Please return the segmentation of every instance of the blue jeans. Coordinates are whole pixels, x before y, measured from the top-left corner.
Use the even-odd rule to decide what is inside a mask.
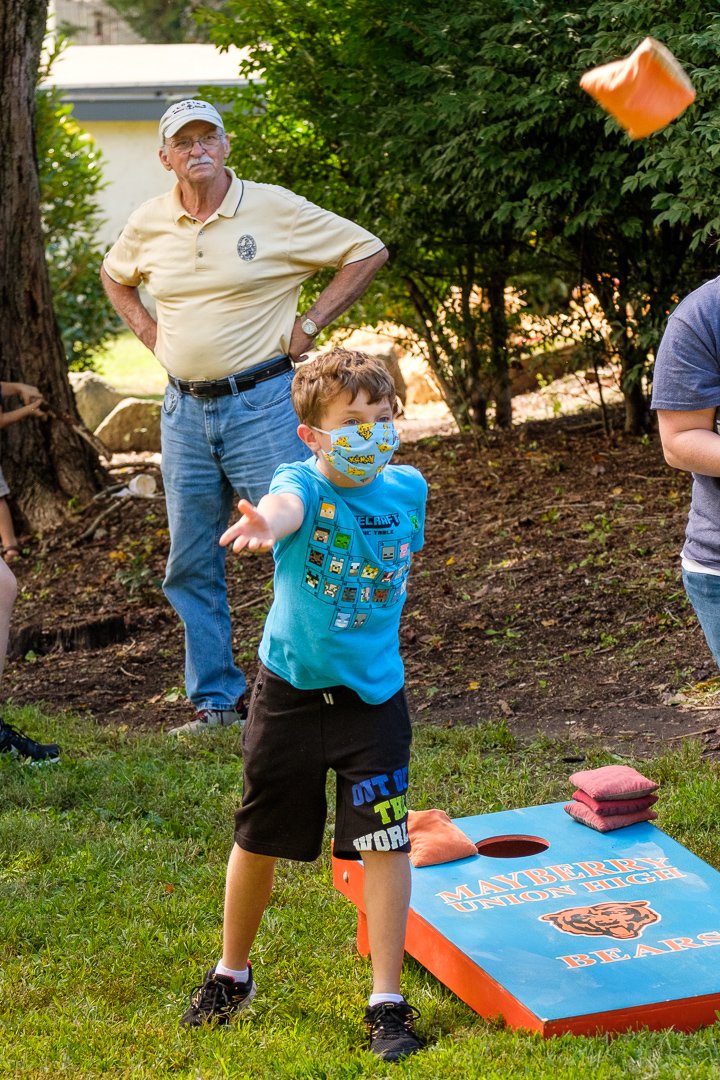
[[[225,575],[225,550],[217,542],[227,527],[238,496],[256,503],[266,493],[277,465],[306,458],[310,452],[296,434],[298,422],[290,401],[291,371],[257,384],[253,389],[215,398],[197,398],[167,386],[161,417],[162,463],[170,536],[170,548],[163,590],[185,626],[185,678],[187,694],[197,709],[230,709],[246,689],[245,677],[233,660],[230,616]]]
[[[688,597],[695,611],[716,664],[720,667],[720,576],[687,571],[683,568],[682,573],[683,583]]]

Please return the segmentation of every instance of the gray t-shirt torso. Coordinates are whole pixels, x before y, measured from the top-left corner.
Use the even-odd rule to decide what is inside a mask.
[[[681,302],[671,315],[657,353],[653,383],[652,408],[660,410],[691,411],[711,408],[720,409],[720,276],[694,291]],[[683,556],[711,568],[720,570],[720,478],[693,474],[693,486]],[[716,410],[716,428],[719,417]]]

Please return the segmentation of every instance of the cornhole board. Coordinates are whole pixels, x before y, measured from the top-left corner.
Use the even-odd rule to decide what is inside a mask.
[[[563,1033],[592,1034],[643,1028],[690,1030],[716,1022],[720,1009],[720,919],[720,874],[652,824],[642,823],[601,834],[572,820],[559,803],[455,819],[455,823],[478,845],[480,854],[450,863],[412,869],[412,891],[405,950],[484,1018],[502,1017],[510,1027],[534,1030],[546,1037]],[[369,953],[364,907],[362,863],[333,859],[333,883],[358,909],[357,946],[363,956]]]

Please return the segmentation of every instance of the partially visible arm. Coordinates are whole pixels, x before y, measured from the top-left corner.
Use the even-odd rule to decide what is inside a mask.
[[[342,267],[306,313],[322,330],[344,312],[363,294],[375,275],[388,259],[388,250],[384,248],[373,255]],[[297,359],[314,346],[314,338],[307,336],[301,329],[302,319],[298,318],[295,323],[290,341],[289,352],[291,358]]]
[[[0,385],[3,397],[20,396],[25,406],[42,399],[40,391],[34,386],[28,384],[16,382],[8,382],[2,381]]]
[[[113,307],[122,320],[148,349],[154,352],[157,336],[157,324],[140,300],[138,288],[123,285],[113,280],[107,273],[103,265],[101,269],[101,280],[106,293]]]
[[[42,417],[43,397],[34,399],[28,404],[9,412],[4,410],[0,411],[0,430],[12,424],[20,421],[30,416],[37,416]]]
[[[239,552],[245,549],[249,552],[268,551],[276,541],[298,529],[304,517],[304,505],[299,497],[290,493],[264,495],[256,508],[249,501],[241,499],[237,506],[243,516],[220,537],[220,544],[225,547],[231,543],[235,552]]]
[[[715,431],[715,407],[701,410],[688,411],[658,410],[658,422],[661,441],[666,462],[674,468],[707,476],[720,476],[720,436]]]

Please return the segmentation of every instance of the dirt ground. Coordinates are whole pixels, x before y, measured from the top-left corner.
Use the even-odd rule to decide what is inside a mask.
[[[504,722],[523,744],[543,735],[576,748],[603,747],[621,755],[650,757],[690,736],[702,740],[706,755],[720,754],[720,696],[715,667],[681,588],[678,559],[689,496],[689,478],[665,466],[657,439],[604,438],[598,413],[584,412],[570,417],[523,423],[509,434],[492,434],[481,445],[448,432],[451,425],[436,425],[443,434],[422,437],[424,426],[405,422],[404,443],[396,459],[420,467],[430,486],[426,545],[414,564],[401,634],[410,704],[416,723],[444,726]],[[182,693],[183,643],[181,630],[160,589],[168,540],[165,503],[160,493],[151,499],[111,494],[82,509],[58,531],[27,540],[27,556],[13,564],[20,588],[2,694],[16,704],[47,702],[49,708],[87,712],[100,723],[149,730],[166,729],[188,717],[191,710]],[[230,557],[228,576],[237,656],[251,679],[256,671],[256,650],[271,595],[271,557],[264,557],[262,580],[246,558]],[[114,461],[114,478],[120,482],[143,470],[162,480],[152,455]]]

